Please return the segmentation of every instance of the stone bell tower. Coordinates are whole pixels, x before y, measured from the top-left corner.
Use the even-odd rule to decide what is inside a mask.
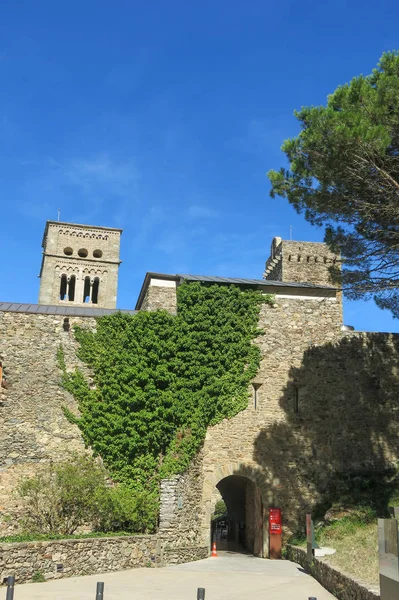
[[[47,221],[42,242],[43,256],[40,274],[39,304],[49,305],[90,306],[101,308],[116,308],[118,272],[120,261],[120,243],[121,229],[110,228],[51,221]]]

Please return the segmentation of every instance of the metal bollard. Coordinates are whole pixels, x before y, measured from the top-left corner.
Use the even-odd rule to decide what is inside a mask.
[[[317,600],[317,598],[315,597],[309,597],[308,600]]]
[[[104,596],[104,582],[99,582],[97,583],[96,594],[96,600],[103,600]]]
[[[15,577],[13,576],[9,576],[7,579],[7,585],[6,600],[13,600],[14,598],[14,593]]]
[[[197,591],[197,600],[205,600],[205,588],[198,588]]]

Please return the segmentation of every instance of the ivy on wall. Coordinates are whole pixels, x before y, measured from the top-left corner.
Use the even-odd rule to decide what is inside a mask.
[[[231,286],[195,283],[182,283],[177,289],[178,313],[175,317],[165,311],[141,312],[133,316],[117,313],[99,318],[95,333],[77,327],[75,334],[80,346],[78,355],[93,373],[93,382],[90,386],[80,370],[68,374],[60,352],[60,362],[64,372],[63,384],[77,399],[80,417],[67,413],[68,417],[80,427],[86,444],[101,457],[115,479],[140,490],[156,491],[160,478],[184,471],[203,443],[208,426],[235,415],[248,406],[248,387],[259,366],[260,351],[253,341],[260,332],[257,327],[261,302],[273,302],[273,298],[252,290],[244,290]]]

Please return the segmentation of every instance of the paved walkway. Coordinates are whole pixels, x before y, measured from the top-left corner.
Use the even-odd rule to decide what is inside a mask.
[[[156,569],[138,569],[114,573],[60,579],[43,583],[18,585],[15,589],[14,600],[95,600],[96,581],[105,581],[104,600],[196,600],[196,591],[198,587],[206,588],[206,600],[306,600],[310,597],[314,597],[318,600],[332,600],[334,597],[326,591],[311,577],[303,572],[300,566],[288,561],[272,561],[256,558],[252,556],[236,554],[226,552],[220,554],[218,558],[211,558],[191,563]],[[5,588],[0,588],[0,600],[5,599]]]

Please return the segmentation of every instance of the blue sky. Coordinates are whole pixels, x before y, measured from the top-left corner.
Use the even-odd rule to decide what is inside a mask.
[[[138,2],[134,0],[24,1],[3,0],[0,23],[0,192],[1,214],[0,244],[1,268],[0,301],[37,302],[42,235],[46,219],[56,219],[58,207],[63,221],[123,227],[118,305],[122,308],[133,308],[146,271],[252,277],[261,278],[273,235],[288,239],[291,224],[294,239],[321,241],[324,233],[296,214],[284,199],[270,199],[266,171],[282,166],[281,142],[299,131],[292,111],[302,105],[323,103],[330,92],[359,73],[370,73],[383,51],[398,48],[399,4],[393,0],[316,2],[312,1],[218,0],[195,2],[180,0]],[[399,323],[370,303],[354,302],[345,304],[345,322],[366,330],[399,331]]]

